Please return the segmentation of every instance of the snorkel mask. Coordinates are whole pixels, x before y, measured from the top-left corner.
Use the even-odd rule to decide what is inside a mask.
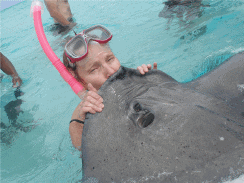
[[[112,33],[105,27],[101,25],[96,25],[84,30],[71,39],[65,46],[65,56],[66,54],[68,60],[71,64],[72,65],[76,62],[81,60],[87,56],[88,52],[88,44],[90,40],[95,41],[102,44],[106,43],[112,39]]]

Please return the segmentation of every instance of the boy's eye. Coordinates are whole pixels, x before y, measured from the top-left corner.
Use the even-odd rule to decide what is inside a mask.
[[[91,73],[95,71],[97,68],[95,68],[91,70]]]
[[[109,61],[113,60],[113,57],[111,57],[107,60]]]

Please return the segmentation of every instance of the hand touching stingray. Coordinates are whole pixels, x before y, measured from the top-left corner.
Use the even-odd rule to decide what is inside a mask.
[[[148,71],[152,69],[152,68],[151,64],[146,64],[148,65],[143,64],[142,66],[138,66],[137,69],[138,70],[139,70],[142,75],[143,75],[148,72]],[[157,69],[157,64],[158,63],[154,62],[153,67],[153,69]]]
[[[97,90],[95,89],[91,83],[89,83],[88,86],[88,91],[84,97],[83,101],[77,106],[72,116],[72,118],[69,129],[70,134],[72,142],[75,148],[81,150],[82,135],[84,123],[83,125],[80,121],[84,122],[87,111],[88,112],[94,114],[97,112],[102,112],[102,111],[104,107],[103,102],[103,98],[99,95],[97,94]],[[141,66],[137,67],[137,71],[138,69],[142,75],[143,75],[152,69],[151,63],[146,65],[144,64]],[[157,62],[153,64],[153,69],[157,69]]]
[[[75,147],[80,150],[82,137],[83,125],[85,124],[81,123],[85,120],[86,113],[89,112],[93,114],[94,114],[97,112],[101,112],[104,106],[103,104],[103,100],[101,96],[97,94],[97,90],[93,87],[91,83],[89,83],[88,86],[88,91],[84,97],[84,98],[78,105],[73,113],[71,122],[69,128],[70,133],[72,142],[74,146]]]

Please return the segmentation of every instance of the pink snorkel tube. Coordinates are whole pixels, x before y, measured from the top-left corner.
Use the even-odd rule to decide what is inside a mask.
[[[58,71],[63,78],[71,87],[76,94],[82,99],[83,91],[84,88],[83,87],[68,71],[64,65],[56,55],[53,51],[49,44],[47,40],[44,32],[41,18],[41,14],[43,11],[43,7],[42,2],[41,2],[37,0],[35,1],[33,1],[31,7],[31,11],[33,14],[34,24],[36,33],[39,41],[45,53],[49,59]]]

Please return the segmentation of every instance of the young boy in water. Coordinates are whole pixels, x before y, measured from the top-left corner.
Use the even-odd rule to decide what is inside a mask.
[[[104,44],[100,44],[94,41],[89,41],[88,52],[85,58],[74,63],[75,64],[70,64],[69,59],[65,53],[63,56],[63,60],[66,67],[73,76],[82,84],[84,88],[88,91],[82,100],[73,113],[71,122],[69,128],[71,139],[73,144],[77,149],[81,150],[82,135],[85,117],[87,112],[94,114],[97,112],[102,112],[104,106],[102,97],[98,95],[97,91],[98,91],[105,81],[119,69],[121,65],[119,61],[115,56],[109,47],[108,43]],[[137,68],[142,75],[149,71],[152,67],[149,63],[148,65],[143,64]],[[157,69],[157,64],[154,62],[153,69]]]

